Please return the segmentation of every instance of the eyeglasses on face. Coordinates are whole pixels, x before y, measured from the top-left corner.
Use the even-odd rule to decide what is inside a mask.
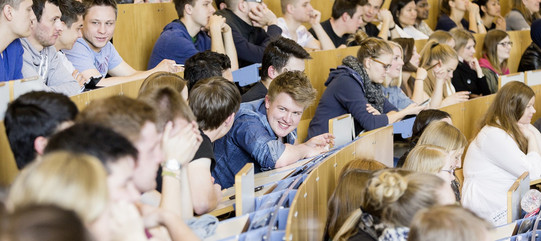
[[[511,47],[513,46],[513,42],[509,41],[505,42],[499,42],[498,45],[502,45],[504,47]]]
[[[372,60],[382,65],[386,71],[390,69],[391,65],[392,64],[387,64],[381,61],[374,58],[369,58]]]

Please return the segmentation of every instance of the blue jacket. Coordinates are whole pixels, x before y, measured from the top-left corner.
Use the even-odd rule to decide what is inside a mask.
[[[0,57],[0,82],[18,79],[22,79],[23,77],[22,73],[23,57],[23,53],[24,51],[20,39],[16,39],[10,43],[2,53],[2,57]]]
[[[355,130],[356,136],[363,130],[372,130],[388,125],[388,118],[384,113],[397,110],[386,98],[384,103],[382,115],[371,115],[366,109],[367,100],[365,96],[363,82],[360,75],[355,71],[347,66],[341,65],[331,71],[325,85],[327,86],[320,100],[314,116],[310,123],[308,133],[308,139],[321,134],[329,132],[328,123],[329,119],[345,114],[351,113],[354,120]]]
[[[212,175],[215,179],[216,183],[220,184],[223,189],[233,186],[236,173],[241,170],[244,165],[250,162],[254,162],[254,169],[256,173],[267,170],[274,169],[276,162],[285,150],[285,144],[280,141],[268,123],[264,99],[261,99],[250,102],[242,103],[240,108],[235,117],[235,121],[229,132],[223,137],[214,142],[214,149],[216,160],[216,168],[213,169]],[[296,129],[285,137],[286,142],[293,145],[297,137]]]
[[[211,49],[211,41],[209,36],[205,32],[201,31],[196,35],[196,39],[194,43],[184,24],[178,19],[176,19],[164,27],[163,31],[154,46],[148,65],[148,69],[152,69],[164,59],[169,59],[174,60],[178,64],[184,64],[187,59],[200,52]]]

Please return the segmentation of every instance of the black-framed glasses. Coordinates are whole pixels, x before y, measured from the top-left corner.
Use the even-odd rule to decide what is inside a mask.
[[[374,58],[369,58],[372,60],[382,65],[386,71],[389,70],[392,65],[391,64],[387,64],[381,61]]]
[[[499,42],[498,45],[502,45],[504,47],[509,47],[507,46],[511,47],[513,46],[513,42],[509,41],[505,42]]]

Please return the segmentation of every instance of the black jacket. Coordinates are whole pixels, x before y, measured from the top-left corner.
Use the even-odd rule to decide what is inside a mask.
[[[522,72],[532,70],[536,70],[541,68],[541,47],[537,46],[533,41],[524,52],[521,58],[518,68],[518,72]]]

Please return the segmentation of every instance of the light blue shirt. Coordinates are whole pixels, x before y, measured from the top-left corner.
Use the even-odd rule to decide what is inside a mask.
[[[91,69],[97,69],[104,77],[110,69],[113,69],[124,61],[110,41],[98,52],[93,51],[88,44],[83,38],[79,38],[72,49],[64,51],[65,54],[74,67],[80,72]]]

